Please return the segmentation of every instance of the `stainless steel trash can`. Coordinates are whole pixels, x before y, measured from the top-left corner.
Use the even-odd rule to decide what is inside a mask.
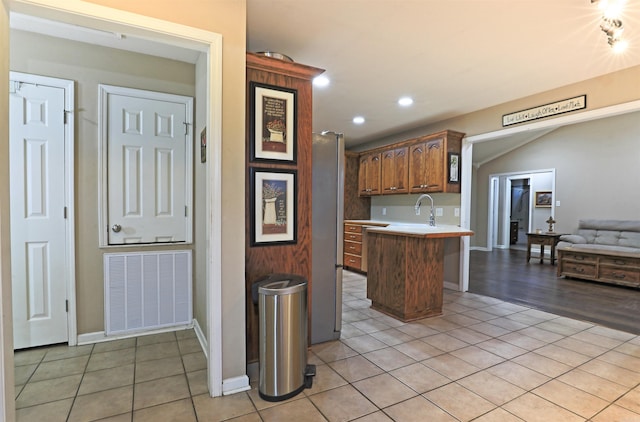
[[[305,388],[310,388],[315,370],[315,366],[307,364],[307,322],[308,318],[307,299],[307,281],[301,276],[289,274],[273,274],[257,281],[252,287],[252,295],[255,304],[257,298],[259,315],[259,393],[261,398],[268,401],[281,401],[295,396]]]

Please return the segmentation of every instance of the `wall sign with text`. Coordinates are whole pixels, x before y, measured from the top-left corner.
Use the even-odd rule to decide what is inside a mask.
[[[583,95],[571,98],[540,106],[503,115],[502,127],[539,119],[583,109],[586,109],[586,95]]]

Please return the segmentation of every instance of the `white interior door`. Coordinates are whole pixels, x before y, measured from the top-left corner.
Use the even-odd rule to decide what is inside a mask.
[[[190,144],[189,140],[191,120],[189,115],[190,105],[185,104],[185,98],[158,93],[120,88],[118,92],[106,93],[107,163],[107,196],[108,208],[107,225],[109,245],[144,243],[162,243],[185,242],[190,240],[190,210],[188,206],[190,187]]]
[[[63,88],[11,81],[12,91],[10,95],[10,137],[11,253],[14,329],[14,349],[64,342],[69,340],[67,320],[67,281],[69,276],[66,265],[67,242],[66,238],[65,201],[65,93]]]

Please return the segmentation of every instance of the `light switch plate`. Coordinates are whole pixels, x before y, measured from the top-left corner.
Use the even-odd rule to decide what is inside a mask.
[[[436,216],[443,216],[443,208],[436,208],[435,211]]]

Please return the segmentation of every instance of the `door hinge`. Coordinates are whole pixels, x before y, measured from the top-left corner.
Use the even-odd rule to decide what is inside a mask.
[[[63,218],[66,219],[67,219],[67,208],[66,206],[64,207]]]
[[[185,135],[188,135],[189,133],[189,129],[190,123],[187,122],[183,122],[183,123],[185,127]]]
[[[185,217],[188,217],[188,208],[189,207],[185,206]]]
[[[64,115],[63,120],[64,124],[67,124],[68,122],[68,113],[71,113],[71,111],[67,110],[63,110],[63,117]]]
[[[67,300],[65,300],[65,310],[68,314],[69,310],[69,301]]]

